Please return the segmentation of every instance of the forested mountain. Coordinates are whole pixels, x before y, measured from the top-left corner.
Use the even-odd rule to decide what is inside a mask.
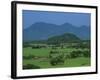
[[[79,38],[75,35],[71,33],[65,33],[63,34],[58,36],[54,36],[50,38],[48,38],[47,42],[50,43],[64,43],[75,42],[79,42],[80,40],[80,38]]]
[[[33,24],[29,27],[23,30],[23,40],[26,41],[42,40],[46,40],[51,37],[56,36],[63,35],[61,34],[67,33],[71,33],[75,35],[81,39],[85,39],[83,40],[87,39],[85,40],[90,39],[90,27],[88,26],[82,26],[78,27],[68,23],[65,23],[61,25],[49,24],[51,23],[37,22],[39,23],[35,23]]]

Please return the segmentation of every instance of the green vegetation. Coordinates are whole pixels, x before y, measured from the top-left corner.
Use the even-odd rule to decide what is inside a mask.
[[[75,42],[79,42],[80,40],[78,37],[73,34],[69,33],[65,33],[65,34],[59,36],[55,36],[48,39],[47,42],[49,44],[53,44],[66,43]]]
[[[69,67],[77,67],[86,66],[90,66],[91,64],[90,59],[91,61],[90,46],[90,41],[88,40],[84,40],[84,41],[79,39],[79,38],[72,34],[62,34],[64,35],[57,36],[47,39],[49,40],[42,41],[44,40],[40,41],[24,42],[23,45],[23,69],[35,69],[48,68],[52,68]]]

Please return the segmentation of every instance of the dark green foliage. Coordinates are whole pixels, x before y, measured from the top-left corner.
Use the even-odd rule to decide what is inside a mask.
[[[74,58],[81,57],[90,57],[90,51],[88,50],[78,50],[76,51],[72,51],[70,54],[70,58]]]
[[[91,55],[89,50],[85,51],[83,53],[84,58],[85,57],[90,57]]]
[[[26,64],[28,65],[24,65],[23,68],[24,69],[40,69],[40,67],[32,64]]]
[[[50,51],[50,55],[56,53],[56,54],[60,52],[56,51],[52,51],[54,50]]]
[[[59,57],[54,57],[56,58],[51,58],[50,63],[50,64],[54,66],[55,65],[60,64],[64,64],[64,59],[63,59]]]
[[[32,59],[36,57],[34,55],[30,55],[28,56],[23,56],[23,59]]]
[[[81,40],[76,36],[73,34],[69,33],[65,33],[65,34],[58,36],[56,36],[52,37],[47,40],[34,41],[30,42],[24,42],[23,46],[24,48],[24,53],[23,60],[24,58],[23,65],[23,69],[39,69],[41,66],[41,68],[46,67],[51,67],[66,66],[70,66],[68,65],[75,66],[78,62],[81,66],[88,65],[88,62],[86,61],[90,61],[91,53],[90,54],[90,49],[91,45],[90,44],[90,40],[86,41],[88,40]],[[86,60],[82,62],[80,58],[85,58],[82,60]],[[74,60],[76,60],[75,62],[74,64]],[[87,60],[88,59],[90,60]],[[72,64],[69,64],[70,63]]]
[[[50,38],[48,38],[47,43],[50,44],[56,44],[54,45],[61,43],[66,43],[75,42],[79,42],[80,40],[77,36],[71,33],[66,33],[64,34],[59,36],[55,36]]]
[[[67,59],[70,59],[71,57],[71,55],[69,54],[67,55],[65,55],[66,60]]]
[[[72,58],[76,58],[81,56],[82,52],[83,51],[78,50],[76,51],[72,51],[70,54],[71,59]]]
[[[64,64],[64,54],[57,51],[50,51],[49,57],[50,59],[50,64],[54,66],[55,65],[60,64]]]

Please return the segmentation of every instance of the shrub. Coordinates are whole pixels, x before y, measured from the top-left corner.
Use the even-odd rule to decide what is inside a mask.
[[[75,51],[72,51],[70,54],[71,59],[72,58],[83,57],[90,57],[91,56],[90,51],[91,50],[79,50]]]
[[[90,51],[88,50],[87,50],[83,52],[83,56],[86,57],[90,57],[91,55]]]
[[[73,58],[81,57],[83,53],[83,51],[79,50],[75,51],[73,51],[70,53],[70,57]]]
[[[35,57],[34,55],[31,55],[27,56],[23,56],[23,59],[31,59]]]
[[[70,59],[71,57],[70,53],[69,55],[68,53],[65,57],[66,59]]]
[[[40,69],[40,67],[36,65],[30,64],[26,64],[28,65],[24,65],[23,68],[24,69]]]
[[[78,51],[73,51],[70,53],[70,57],[73,58],[77,58],[79,56],[78,53],[79,55]]]
[[[53,52],[51,51],[49,55],[50,61],[51,66],[52,65],[63,64],[64,62],[64,54],[62,53],[57,52]]]

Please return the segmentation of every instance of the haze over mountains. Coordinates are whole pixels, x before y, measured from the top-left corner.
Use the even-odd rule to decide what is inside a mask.
[[[71,33],[75,35],[81,39],[87,40],[90,39],[90,27],[89,26],[85,26],[83,25],[79,27],[80,26],[75,26],[69,23],[65,23],[61,25],[57,25],[43,22],[39,22],[32,24],[30,27],[23,29],[23,40],[26,41],[42,40],[46,40],[51,37],[61,35],[65,33]]]

